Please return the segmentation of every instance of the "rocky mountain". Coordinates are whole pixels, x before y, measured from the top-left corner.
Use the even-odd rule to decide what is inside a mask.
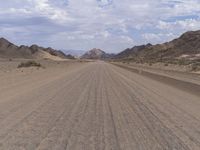
[[[136,57],[138,52],[141,50],[148,48],[152,46],[151,44],[146,44],[148,45],[135,46],[131,48],[128,48],[114,56],[116,59],[130,58],[135,57]]]
[[[75,57],[80,57],[86,52],[82,50],[63,50],[63,52],[67,55],[71,55]]]
[[[100,49],[97,49],[95,48],[87,52],[83,55],[82,54],[81,58],[86,59],[101,59],[105,56],[103,55],[106,55],[106,53]]]
[[[30,58],[30,56],[31,56],[33,52],[29,50],[29,48],[25,46],[21,46],[19,47],[15,45],[7,40],[3,38],[0,38],[0,57],[6,58],[10,57],[12,58],[11,56],[19,57]]]
[[[53,59],[70,58],[71,60],[72,56],[70,55],[66,55],[61,51],[55,50],[51,48],[47,48],[41,47],[37,45],[33,45],[29,47],[28,46],[20,45],[22,46],[17,46],[14,44],[3,38],[0,38],[0,58],[18,58],[35,59],[39,59],[44,58]]]
[[[80,57],[83,59],[107,59],[112,57],[113,55],[114,54],[109,54],[100,49],[95,48],[87,52],[83,55]]]
[[[183,58],[189,60],[200,59],[200,30],[198,31],[193,31],[187,32],[182,35],[178,38],[166,43],[154,45],[149,44],[141,46],[137,46],[131,49],[127,49],[123,51],[116,56],[116,59],[131,59],[137,61],[144,61],[142,62],[149,61],[164,61],[175,60]]]

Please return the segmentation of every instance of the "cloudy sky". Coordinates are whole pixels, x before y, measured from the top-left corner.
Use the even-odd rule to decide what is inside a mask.
[[[39,45],[48,47],[50,46],[57,49],[66,49],[87,50],[95,47],[100,48],[108,52],[118,52],[128,47],[141,44],[150,43],[161,43],[177,37],[184,32],[190,30],[196,30],[200,29],[200,0],[6,0],[2,0],[0,6],[0,35],[17,44],[31,45],[31,44],[35,43]]]

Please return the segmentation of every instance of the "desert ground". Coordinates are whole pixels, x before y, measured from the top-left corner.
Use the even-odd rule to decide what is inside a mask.
[[[17,65],[23,60],[0,60],[0,149],[3,150],[200,150],[200,75],[176,73],[175,71],[167,73],[160,72],[156,70],[151,70],[117,65],[101,61],[91,62],[69,61],[39,61],[45,68],[30,67],[32,68],[17,68]]]

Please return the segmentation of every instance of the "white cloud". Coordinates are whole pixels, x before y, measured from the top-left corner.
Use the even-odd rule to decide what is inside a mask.
[[[149,43],[149,41],[153,41],[153,44],[165,42],[176,37],[177,36],[172,33],[156,33],[158,34],[154,33],[144,33],[146,34],[142,34],[142,37],[147,41],[144,43]]]
[[[187,19],[185,20],[180,20],[173,22],[168,22],[160,21],[158,25],[156,26],[160,29],[165,30],[175,31],[176,30],[196,30],[200,29],[200,20],[198,19]]]
[[[38,14],[46,17],[53,20],[58,22],[56,23],[64,23],[69,20],[70,20],[70,18],[66,10],[64,10],[61,8],[56,7],[52,6],[49,0],[33,0],[34,8],[34,10],[32,10],[36,13],[40,13]]]
[[[177,0],[175,1],[169,0],[94,0],[19,0],[7,0],[0,5],[0,15],[1,35],[12,38],[13,36],[18,37],[14,40],[19,43],[24,40],[24,33],[30,42],[40,42],[39,44],[47,45],[62,49],[88,49],[96,47],[112,51],[118,51],[128,47],[131,47],[135,44],[139,44],[149,42],[155,43],[173,39],[175,37],[188,30],[195,30],[200,29],[200,0]],[[8,29],[7,33],[2,31],[4,29]],[[21,22],[24,22],[24,26]],[[19,30],[20,28],[20,32],[16,32]]]

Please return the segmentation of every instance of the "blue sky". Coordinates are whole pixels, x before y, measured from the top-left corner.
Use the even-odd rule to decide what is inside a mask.
[[[179,36],[184,32],[191,30],[200,30],[200,0],[7,0],[0,3],[0,36],[5,38],[19,45],[30,45],[35,43],[42,46],[48,47],[50,46],[57,49],[69,49],[88,50],[95,47],[100,48],[108,52],[118,52],[128,47],[141,44],[150,43],[155,44],[171,40]]]

